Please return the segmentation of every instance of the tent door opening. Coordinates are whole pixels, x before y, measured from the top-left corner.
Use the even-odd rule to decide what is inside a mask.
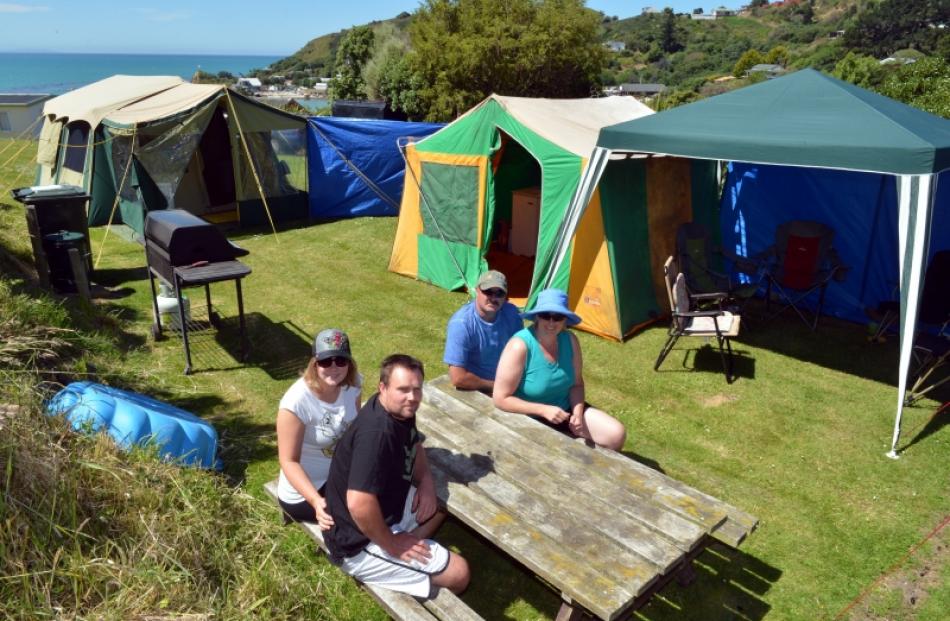
[[[228,123],[223,107],[219,106],[214,112],[193,159],[194,167],[189,164],[189,169],[200,170],[207,196],[207,205],[206,214],[219,217],[211,219],[218,221],[226,214],[233,214],[233,219],[237,220],[237,210],[234,168],[232,156],[233,151]]]
[[[530,293],[537,251],[541,209],[541,185],[542,171],[539,163],[526,149],[509,135],[499,130],[500,146],[491,157],[492,177],[493,209],[487,231],[491,240],[486,258],[489,268],[500,271],[506,275],[509,287],[509,298],[518,306],[524,306]]]

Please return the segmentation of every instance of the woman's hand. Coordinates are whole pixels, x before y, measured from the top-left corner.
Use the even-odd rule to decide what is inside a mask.
[[[314,507],[318,525],[322,531],[327,531],[334,525],[334,521],[330,514],[327,511],[327,504],[325,499],[320,494],[316,494],[310,502],[310,504]]]
[[[589,433],[587,431],[583,408],[575,408],[574,412],[570,417],[568,425],[571,432],[574,436],[581,437],[588,437]]]
[[[556,406],[550,405],[545,407],[541,412],[541,416],[553,424],[561,424],[571,416],[568,412]]]

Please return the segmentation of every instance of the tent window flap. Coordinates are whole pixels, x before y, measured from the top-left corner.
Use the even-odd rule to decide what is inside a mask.
[[[478,234],[478,168],[474,166],[462,166],[423,162],[421,187],[423,198],[421,208],[424,236],[473,246],[477,244]]]

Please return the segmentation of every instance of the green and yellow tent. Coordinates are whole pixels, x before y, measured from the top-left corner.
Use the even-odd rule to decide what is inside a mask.
[[[676,226],[689,219],[713,222],[717,199],[715,165],[676,158],[626,158],[612,163],[577,227],[569,236],[562,235],[565,215],[602,127],[652,114],[649,108],[630,97],[562,100],[491,96],[445,128],[406,148],[406,178],[390,270],[449,289],[474,286],[480,273],[492,267],[507,274],[513,301],[530,309],[537,291],[550,285],[568,291],[570,307],[583,319],[580,328],[616,340],[663,313],[665,294],[660,276],[664,259],[672,253]],[[520,197],[538,196],[538,214],[524,217]],[[566,256],[555,270],[554,256]],[[682,184],[683,173],[693,181]],[[526,238],[532,250],[524,251]]]
[[[188,83],[176,76],[130,76],[116,75],[46,101],[37,158],[40,184],[61,183],[82,186],[91,196],[88,215],[89,225],[123,222],[141,234],[146,212],[157,209],[182,208],[214,221],[239,221],[243,226],[307,217],[305,119],[242,96],[223,85]]]

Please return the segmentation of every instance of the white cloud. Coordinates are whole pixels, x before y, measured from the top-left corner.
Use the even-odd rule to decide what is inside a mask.
[[[45,12],[51,10],[46,6],[35,6],[22,4],[0,3],[0,13],[20,13],[41,12]]]
[[[191,12],[187,11],[164,11],[152,8],[139,8],[134,10],[141,15],[144,20],[155,22],[168,22],[185,20],[191,17]]]

